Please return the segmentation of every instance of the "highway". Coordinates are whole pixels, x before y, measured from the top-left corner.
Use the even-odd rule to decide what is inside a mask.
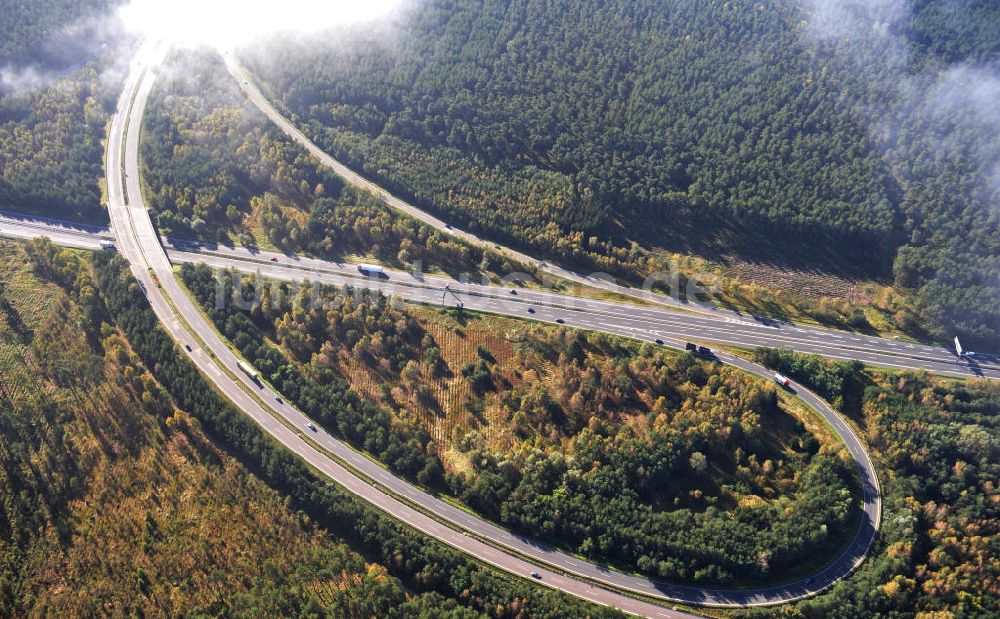
[[[105,227],[74,223],[32,215],[28,215],[0,210],[0,237],[19,239],[30,239],[43,236],[62,246],[93,250],[100,249],[100,242],[112,239],[109,229]]]
[[[373,289],[414,302],[455,307],[460,303],[467,309],[551,322],[563,319],[567,325],[606,332],[652,342],[658,339],[686,340],[743,347],[769,346],[780,347],[840,360],[861,360],[867,364],[894,369],[921,369],[947,376],[1000,378],[1000,367],[997,363],[960,358],[949,349],[921,344],[724,313],[693,313],[593,299],[511,284],[503,286],[461,281],[445,276],[386,270],[387,277],[383,279],[364,277],[357,269],[357,265],[264,251],[172,239],[169,254],[173,262],[203,262],[217,268],[231,268],[248,273],[260,272],[262,276],[275,279],[300,281],[305,278],[331,285],[348,285]]]
[[[555,293],[528,287],[460,282],[446,276],[389,271],[385,279],[362,277],[355,265],[270,252],[216,246],[173,238],[163,245],[142,199],[139,146],[142,117],[165,47],[146,43],[129,70],[109,130],[106,167],[110,229],[0,211],[0,236],[23,239],[47,236],[60,245],[97,250],[103,240],[114,239],[118,251],[125,257],[162,325],[203,373],[228,399],[282,445],[353,494],[414,529],[475,558],[522,578],[536,571],[542,577],[536,582],[599,604],[650,617],[691,617],[669,607],[669,603],[731,607],[785,603],[813,595],[842,579],[863,562],[877,534],[881,516],[881,497],[875,468],[861,440],[839,414],[804,386],[792,383],[790,389],[831,425],[856,463],[863,494],[860,529],[842,554],[819,572],[797,582],[766,588],[731,590],[682,586],[616,572],[539,544],[454,507],[398,477],[321,429],[308,431],[309,418],[265,384],[258,384],[236,369],[237,355],[215,330],[174,276],[174,264],[200,263],[286,281],[311,281],[378,291],[411,302],[467,309],[597,331],[682,349],[686,341],[742,347],[779,346],[836,359],[854,359],[886,368],[921,369],[948,376],[1000,378],[1000,363],[957,357],[949,349],[758,318],[675,300],[551,265],[455,228],[396,197],[329,157],[271,106],[230,54],[225,62],[249,99],[286,133],[351,184],[376,194],[392,207],[431,226],[473,244],[494,249],[551,274],[576,283],[642,299],[657,306],[632,305]],[[718,360],[770,380],[770,371],[730,353],[715,351]]]
[[[611,571],[538,544],[460,510],[391,475],[385,469],[323,431],[305,430],[308,418],[265,385],[259,385],[235,369],[237,357],[207,321],[174,277],[172,262],[202,262],[283,279],[309,279],[378,289],[407,300],[480,310],[610,332],[647,341],[659,337],[665,346],[682,347],[684,340],[717,341],[739,337],[741,345],[779,345],[779,338],[807,340],[847,355],[857,347],[882,345],[875,356],[897,359],[903,368],[938,363],[944,373],[959,373],[935,347],[914,347],[914,356],[885,347],[892,345],[873,338],[823,344],[821,340],[847,336],[822,330],[764,324],[757,321],[692,314],[581,299],[519,287],[515,296],[508,288],[455,282],[445,278],[391,272],[388,279],[375,281],[359,277],[355,267],[331,262],[174,241],[167,256],[142,200],[138,160],[139,128],[162,48],[146,45],[128,74],[109,133],[107,159],[108,205],[115,245],[130,264],[159,320],[177,342],[191,348],[189,355],[206,377],[271,436],[349,491],[419,531],[517,576],[540,572],[540,583],[592,601],[644,616],[675,617],[688,615],[622,592],[628,591],[669,602],[726,606],[782,603],[811,595],[837,582],[862,562],[876,534],[881,512],[881,499],[874,468],[860,440],[842,418],[820,399],[797,384],[791,388],[834,427],[857,464],[864,493],[862,524],[847,550],[821,572],[796,583],[763,589],[723,590],[678,586]],[[39,232],[68,245],[91,248],[108,234],[106,230],[77,228],[57,222],[9,215],[0,219],[0,233],[21,238]],[[716,358],[769,379],[768,370],[724,352]]]
[[[266,385],[260,385],[235,369],[237,357],[211,326],[174,277],[171,261],[159,240],[141,197],[138,148],[141,119],[164,48],[146,44],[128,73],[109,132],[106,170],[111,227],[118,250],[129,262],[156,315],[173,338],[190,350],[190,357],[221,392],[279,442],[352,493],[417,530],[503,570],[523,577],[536,570],[543,584],[597,603],[609,605],[637,615],[677,618],[685,614],[622,592],[629,591],[665,601],[726,606],[782,603],[810,595],[840,580],[863,560],[876,534],[882,505],[875,470],[860,440],[843,420],[821,400],[796,384],[793,389],[836,429],[857,463],[864,490],[863,517],[858,533],[846,551],[820,573],[796,583],[763,589],[721,590],[678,586],[620,573],[578,559],[513,534],[421,491],[325,432],[305,430],[309,418],[282,399]],[[766,369],[723,353],[719,358],[767,378],[771,375]],[[192,253],[193,259],[207,260],[210,254]],[[267,263],[277,269],[288,268],[267,258]],[[405,286],[426,292],[431,288]],[[677,347],[679,340],[664,342]]]
[[[764,346],[781,347],[840,360],[860,360],[869,365],[895,369],[924,369],[944,376],[1000,378],[1000,366],[994,361],[959,358],[951,349],[776,321],[764,320],[722,312],[691,313],[591,299],[534,288],[467,283],[444,276],[387,270],[388,278],[382,280],[363,277],[353,264],[171,238],[166,249],[171,263],[205,263],[215,267],[260,274],[268,278],[297,281],[307,278],[325,284],[369,288],[412,302],[453,307],[460,303],[467,309],[550,322],[562,319],[569,325],[654,342],[658,339],[746,347]],[[63,245],[92,249],[111,236],[107,230],[19,214],[0,212],[0,236],[27,238],[44,235]]]

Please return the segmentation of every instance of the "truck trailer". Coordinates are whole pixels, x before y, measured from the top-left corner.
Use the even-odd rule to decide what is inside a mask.
[[[255,383],[260,384],[260,380],[259,375],[256,370],[241,360],[237,360],[237,367],[245,374]]]
[[[382,278],[387,278],[387,274],[384,268],[380,266],[368,264],[360,264],[357,268],[360,273],[369,277]]]

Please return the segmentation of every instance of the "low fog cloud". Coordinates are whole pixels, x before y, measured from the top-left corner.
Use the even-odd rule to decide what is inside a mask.
[[[51,81],[52,77],[50,74],[40,70],[36,66],[18,67],[11,65],[0,67],[0,94],[11,92],[22,92],[40,87]]]
[[[931,77],[917,76],[907,81],[924,87],[923,92],[913,88],[904,112],[926,121],[934,128],[935,139],[932,143],[942,155],[963,154],[973,143],[988,144],[988,152],[969,153],[980,160],[979,167],[993,199],[991,207],[1000,210],[1000,73],[993,67],[964,65],[954,65]],[[900,118],[898,122],[905,122],[905,118]]]
[[[403,4],[403,0],[258,0],[129,0],[113,14],[89,17],[67,26],[45,39],[37,50],[33,50],[30,60],[16,64],[0,64],[0,96],[43,87],[64,76],[96,57],[108,47],[115,47],[130,37],[141,37],[183,47],[201,47],[232,48],[279,36],[315,35],[338,27],[373,22],[390,16]]]
[[[123,22],[131,29],[153,40],[161,40],[177,45],[229,48],[245,45],[277,34],[304,35],[319,33],[336,27],[368,22],[386,17],[398,9],[402,0],[270,0],[174,0],[168,3],[161,0],[132,0],[119,11]]]
[[[46,86],[96,58],[108,48],[120,44],[126,34],[121,22],[111,14],[86,18],[59,29],[43,40],[38,48],[33,50],[29,59],[16,64],[8,63],[0,66],[0,95],[28,91]]]
[[[976,160],[985,185],[992,194],[994,208],[1000,209],[1000,115],[1000,67],[965,63],[946,65],[930,62],[922,70],[915,67],[913,57],[904,35],[912,13],[912,3],[908,0],[801,0],[806,20],[803,32],[811,41],[831,47],[848,64],[857,68],[859,75],[871,75],[873,80],[890,80],[867,84],[868,89],[887,95],[867,107],[858,105],[867,116],[875,140],[891,151],[898,136],[923,140],[943,156],[958,155]],[[962,3],[951,6],[953,11],[963,10]],[[914,130],[922,131],[922,135],[913,135]]]
[[[854,39],[862,35],[885,35],[892,24],[898,23],[909,15],[909,6],[905,0],[804,0],[803,4],[808,14],[808,32],[814,38],[824,40],[845,38]]]

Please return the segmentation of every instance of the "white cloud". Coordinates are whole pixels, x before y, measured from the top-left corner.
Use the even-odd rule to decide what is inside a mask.
[[[9,91],[20,92],[36,88],[46,84],[50,78],[46,73],[39,71],[35,66],[21,67],[15,67],[10,64],[0,68],[0,93]]]
[[[337,27],[371,21],[387,16],[401,4],[401,0],[250,0],[174,0],[168,3],[161,0],[134,0],[121,9],[120,14],[127,27],[152,39],[179,45],[199,46],[204,45],[226,48],[247,44],[266,36],[280,33],[311,34]]]
[[[912,13],[912,3],[908,0],[801,0],[806,22],[803,29],[804,37],[833,49],[848,66],[852,66],[869,82],[866,87],[885,96],[874,97],[874,109],[859,102],[859,106],[868,116],[869,127],[876,141],[886,145],[892,158],[895,139],[916,140],[946,158],[954,156],[977,161],[984,186],[996,197],[1000,195],[1000,103],[1000,74],[995,64],[991,66],[962,63],[944,66],[929,61],[922,71],[913,64],[912,53],[903,33]]]
[[[889,27],[907,17],[910,11],[909,6],[905,0],[803,0],[802,4],[807,16],[810,34],[817,39],[851,39],[861,36],[871,34],[884,37],[888,32]]]

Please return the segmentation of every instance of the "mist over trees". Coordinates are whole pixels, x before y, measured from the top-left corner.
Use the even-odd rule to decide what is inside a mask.
[[[90,66],[50,86],[0,98],[0,208],[27,211],[52,216],[89,220],[107,219],[101,200],[100,180],[103,176],[103,143],[106,123],[113,108],[113,96],[101,83],[96,67]]]
[[[916,291],[925,327],[940,338],[955,332],[980,345],[997,346],[1000,314],[995,300],[1000,292],[1000,112],[1000,11],[994,4],[935,1],[911,3],[900,0],[872,4],[850,0],[838,3],[804,2],[805,41],[831,60],[823,66],[839,72],[838,79],[882,156],[888,177],[894,185],[905,235],[893,261],[893,279],[898,286]]]
[[[116,57],[101,48],[99,33],[108,33],[101,18],[113,3],[105,0],[17,0],[4,3],[0,13],[0,29],[4,34],[0,39],[0,209],[12,209],[75,219],[106,220],[101,198],[100,180],[103,176],[105,126],[117,98]]]
[[[997,14],[987,3],[889,1],[867,12],[863,3],[690,2],[585,2],[556,6],[531,0],[502,4],[468,1],[419,3],[388,29],[340,35],[330,44],[315,38],[244,51],[243,57],[279,101],[325,149],[416,202],[476,230],[579,265],[638,276],[657,268],[657,248],[715,255],[723,250],[810,266],[818,260],[888,278],[917,296],[921,323],[937,338],[957,332],[978,344],[997,344],[1000,240],[997,223],[996,124],[969,106],[941,107],[934,98],[938,73],[952,77],[955,87],[995,74]],[[838,36],[814,36],[829,24],[838,24]]]
[[[0,11],[0,30],[4,34],[0,41],[0,66],[28,64],[34,62],[45,62],[64,55],[45,45],[56,35],[77,25],[81,22],[104,14],[121,0],[5,0]]]

